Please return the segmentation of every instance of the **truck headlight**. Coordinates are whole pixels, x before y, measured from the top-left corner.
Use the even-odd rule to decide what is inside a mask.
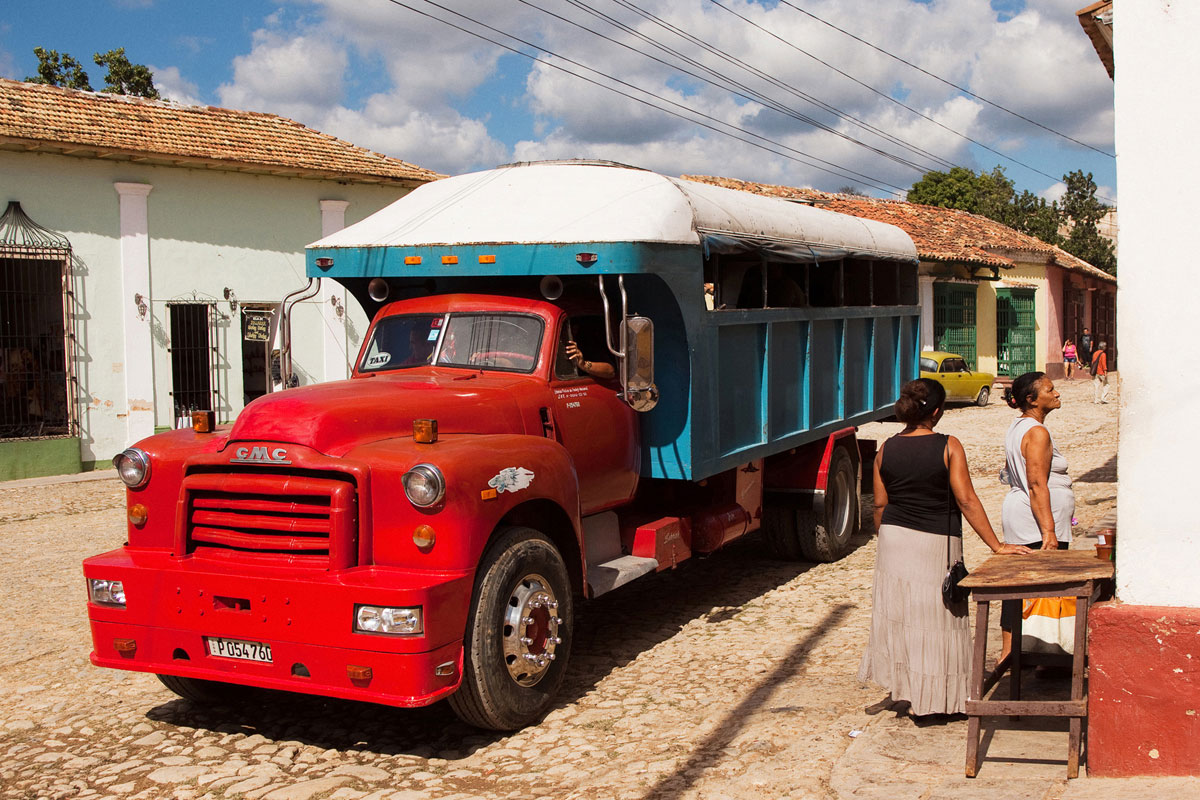
[[[432,506],[441,500],[444,495],[446,486],[444,477],[438,468],[430,464],[418,464],[403,475],[402,482],[408,499],[415,505],[423,508]]]
[[[135,489],[140,488],[148,482],[151,468],[149,455],[143,450],[136,448],[129,448],[113,458],[113,464],[123,482],[128,486]]]
[[[411,635],[423,633],[422,608],[383,607],[368,605],[357,605],[355,609],[354,630],[360,632],[400,635]]]
[[[100,605],[126,607],[126,599],[123,581],[100,579],[89,579],[89,599],[94,603]]]

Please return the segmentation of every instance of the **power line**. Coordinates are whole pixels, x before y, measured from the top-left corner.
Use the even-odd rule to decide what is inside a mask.
[[[518,0],[527,5],[612,43],[744,99],[763,104],[771,109],[868,149],[877,154],[920,172],[925,172],[930,169],[928,165],[921,165],[878,148],[815,119],[711,68],[699,61],[578,0],[564,1],[598,18],[640,40],[713,76],[715,81],[585,26],[539,6],[529,0]],[[800,91],[770,75],[688,34],[676,32],[707,50],[772,84],[847,121],[851,122],[917,155],[924,156],[945,167],[953,167],[955,164],[856,118],[817,98]],[[657,24],[663,25],[662,20],[655,20]]]
[[[779,0],[780,4],[791,8],[877,51],[973,98],[1055,135],[1105,156],[1115,159],[1115,155],[1074,138],[1027,117],[1002,105],[974,93],[968,89],[931,72],[841,28],[786,0]]]
[[[872,179],[841,165],[824,160],[732,124],[694,110],[582,64],[548,49],[532,43],[430,0],[420,1],[526,46],[537,50],[644,94],[661,102],[681,108],[690,113],[779,148],[801,154],[795,156],[684,115],[567,69],[561,66],[419,9],[399,0],[388,0],[388,2],[490,43],[496,46],[642,104],[771,153],[806,165],[827,173],[850,180],[857,176],[867,185],[878,191],[891,194],[890,189],[901,193],[907,190],[878,179]],[[839,169],[828,169],[807,159],[814,159]]]
[[[830,63],[786,40],[750,19],[725,6],[718,0],[708,0],[713,4],[800,53],[814,60],[877,95],[897,105],[963,139],[1017,165],[1057,182],[1061,181],[1061,176],[1055,176],[995,149],[946,125],[884,92],[856,78]],[[625,0],[615,0],[623,3]]]

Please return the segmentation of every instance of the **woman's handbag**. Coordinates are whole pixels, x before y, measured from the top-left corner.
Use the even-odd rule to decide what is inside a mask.
[[[967,600],[970,594],[969,589],[960,586],[960,582],[969,574],[961,558],[951,564],[951,535],[953,511],[953,493],[949,478],[949,459],[947,454],[947,534],[947,562],[948,570],[942,585],[942,595],[944,603],[948,606],[961,604]]]
[[[970,594],[969,589],[960,586],[960,581],[969,575],[963,560],[959,559],[951,564],[948,552],[948,571],[943,581],[942,588],[943,601],[947,605],[957,605],[967,600]],[[948,538],[948,549],[949,551],[949,535]]]

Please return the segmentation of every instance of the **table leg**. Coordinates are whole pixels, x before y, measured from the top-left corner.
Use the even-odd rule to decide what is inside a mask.
[[[977,600],[976,627],[968,699],[981,701],[983,693],[988,628],[989,604],[988,600]],[[978,771],[981,717],[973,714],[968,716],[968,733],[965,775],[969,777],[975,777]]]
[[[1018,614],[1011,633],[1012,637],[1011,651],[1013,658],[1012,666],[1010,670],[1010,699],[1015,700],[1020,700],[1021,694],[1022,656],[1023,614]],[[1023,610],[1023,600],[1015,601],[1021,605]],[[1015,720],[1019,717],[1011,717]]]
[[[1072,679],[1071,700],[1084,700],[1084,677],[1086,666],[1086,630],[1091,590],[1091,582],[1083,589],[1086,593],[1076,597],[1074,648],[1072,663]],[[1067,774],[1068,778],[1078,778],[1079,768],[1083,717],[1071,717],[1070,726]]]

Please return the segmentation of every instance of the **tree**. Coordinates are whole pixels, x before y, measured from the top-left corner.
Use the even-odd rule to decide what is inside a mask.
[[[39,62],[37,76],[25,77],[26,82],[90,91],[92,90],[88,77],[81,64],[68,54],[60,54],[54,50],[47,51],[41,47],[34,47],[34,53]]]
[[[1062,177],[1067,189],[1060,203],[1050,203],[1025,189],[1019,195],[999,165],[989,173],[976,173],[968,168],[954,167],[948,172],[930,171],[916,182],[907,194],[907,199],[912,202],[963,210],[993,219],[1016,230],[1057,246],[1097,267],[1116,275],[1116,262],[1112,245],[1098,233],[1097,224],[1110,209],[1095,198],[1096,186],[1091,173],[1073,172]],[[1070,232],[1065,238],[1060,232],[1064,227]]]
[[[1069,227],[1069,234],[1062,245],[1063,249],[1095,266],[1115,275],[1117,267],[1113,244],[1099,234],[1097,224],[1108,213],[1109,208],[1100,202],[1095,195],[1097,189],[1092,173],[1085,174],[1081,171],[1074,171],[1062,177],[1067,188],[1060,205],[1062,221]]]
[[[841,187],[836,190],[836,194],[867,197],[866,193],[854,186],[848,184]]]
[[[156,99],[161,97],[154,85],[152,71],[144,65],[130,63],[123,48],[118,48],[104,53],[95,53],[93,59],[96,64],[107,69],[103,92]],[[88,76],[81,64],[68,54],[36,47],[34,52],[39,61],[38,76],[25,78],[29,82],[82,90],[92,91]]]
[[[144,65],[130,63],[122,46],[103,54],[97,53],[93,55],[96,64],[107,68],[107,73],[105,77],[106,87],[102,92],[157,99],[161,96],[154,86],[152,71]]]

